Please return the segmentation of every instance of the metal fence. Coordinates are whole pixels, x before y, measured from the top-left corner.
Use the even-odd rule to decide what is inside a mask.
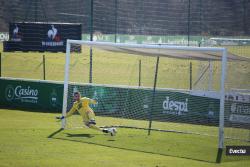
[[[13,0],[11,1],[1,1],[0,20],[0,31],[8,31],[8,23],[19,21],[50,22],[59,22],[82,23],[82,33],[89,34],[110,34],[117,35],[121,34],[144,35],[181,35],[187,37],[187,41],[191,41],[192,36],[250,36],[250,1],[246,0],[221,0],[219,1],[207,0],[151,0],[70,0],[66,1],[62,0],[56,0],[52,1],[46,0]],[[116,35],[113,40],[116,41]]]

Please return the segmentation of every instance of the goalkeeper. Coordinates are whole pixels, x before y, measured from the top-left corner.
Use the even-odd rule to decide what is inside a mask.
[[[89,104],[97,104],[97,101],[86,97],[81,97],[81,96],[80,92],[75,92],[74,95],[74,103],[72,107],[68,113],[67,113],[65,117],[63,115],[55,118],[63,120],[61,119],[67,118],[71,116],[77,111],[82,116],[83,122],[86,126],[92,129],[93,129],[104,132],[105,133],[110,133],[112,137],[113,136],[116,134],[116,128],[102,129],[96,126],[95,117],[94,111],[90,108]]]

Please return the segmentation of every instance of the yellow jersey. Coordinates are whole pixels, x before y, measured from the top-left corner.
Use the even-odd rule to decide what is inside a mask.
[[[87,122],[94,118],[95,115],[93,111],[89,105],[90,104],[96,104],[97,102],[98,101],[85,97],[82,98],[78,101],[74,102],[74,103],[72,107],[68,113],[66,114],[66,118],[71,116],[72,115],[73,115],[77,110],[78,112],[82,117],[84,122]]]

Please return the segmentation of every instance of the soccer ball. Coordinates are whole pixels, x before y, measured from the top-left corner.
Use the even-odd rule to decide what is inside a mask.
[[[109,129],[111,136],[115,136],[117,132],[117,129],[115,128],[111,128]]]

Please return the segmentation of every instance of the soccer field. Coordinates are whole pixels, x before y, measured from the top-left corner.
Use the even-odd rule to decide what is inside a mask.
[[[148,131],[122,128],[118,128],[119,134],[115,137],[107,136],[92,130],[84,128],[80,129],[66,130],[55,133],[60,127],[60,123],[55,122],[55,114],[29,112],[25,111],[9,110],[1,109],[0,125],[2,124],[0,131],[0,152],[1,166],[105,166],[202,166],[218,166],[215,162],[217,153],[218,143],[218,127],[176,123],[163,123],[155,121],[152,126],[162,129],[172,129],[182,131],[188,131],[205,134],[207,131],[209,135],[201,135],[152,131],[152,136],[146,136]],[[93,66],[93,82],[99,84],[126,85],[130,86],[138,85],[138,62],[142,59],[142,86],[153,86],[155,65],[156,59],[153,57],[131,56],[123,54],[111,54],[110,52],[94,49]],[[17,52],[11,53],[2,53],[2,76],[6,77],[40,79],[43,79],[43,72],[42,55],[44,54],[46,58],[46,79],[60,81],[64,80],[64,75],[65,53],[47,53],[29,52],[27,53]],[[156,87],[189,89],[189,66],[190,60],[182,60],[167,58],[161,58],[159,66],[158,83]],[[89,78],[89,48],[83,48],[83,53],[76,53],[72,54],[70,66],[70,80],[76,82],[87,83]],[[229,86],[235,88],[249,88],[250,79],[249,77],[249,63],[245,62],[228,62],[229,75],[228,76]],[[101,125],[114,125],[116,121],[125,125],[133,125],[133,123],[142,127],[147,127],[148,121],[111,118],[97,117],[97,122]],[[230,157],[223,155],[223,162],[219,166],[250,166],[250,157]],[[218,62],[214,62],[214,81],[213,88],[218,91],[221,70]],[[245,135],[250,133],[245,129],[235,129],[225,128],[225,134],[235,137],[238,135]],[[195,82],[200,71],[201,63],[193,60],[193,77]],[[249,46],[242,49],[230,48],[230,51],[242,55],[243,50],[248,56],[250,52]],[[241,142],[225,139],[225,145],[249,145],[249,142]],[[207,78],[205,78],[202,83],[205,89],[207,88]],[[81,124],[80,116],[72,122],[77,120]],[[202,64],[203,68],[206,68],[207,64]]]
[[[191,0],[47,0],[0,0],[0,167],[250,167],[250,0]]]
[[[215,139],[211,138],[192,135],[171,133],[153,132],[149,138],[143,130],[132,130],[119,128],[117,136],[113,137],[88,129],[84,129],[65,130],[55,134],[60,127],[59,123],[54,121],[56,114],[43,113],[22,111],[16,110],[0,109],[0,166],[90,166],[100,167],[121,166],[128,166],[126,167],[139,166],[161,167],[170,166],[188,166],[192,167],[211,166],[218,166],[227,167],[240,166],[245,167],[250,165],[250,161],[249,157],[240,158],[236,157],[223,161],[220,165],[210,162],[216,155],[216,145],[211,145]],[[155,151],[162,152],[162,154],[156,154]],[[97,120],[104,119],[98,117]],[[145,151],[141,150],[143,147]],[[192,149],[190,150],[190,145]]]

